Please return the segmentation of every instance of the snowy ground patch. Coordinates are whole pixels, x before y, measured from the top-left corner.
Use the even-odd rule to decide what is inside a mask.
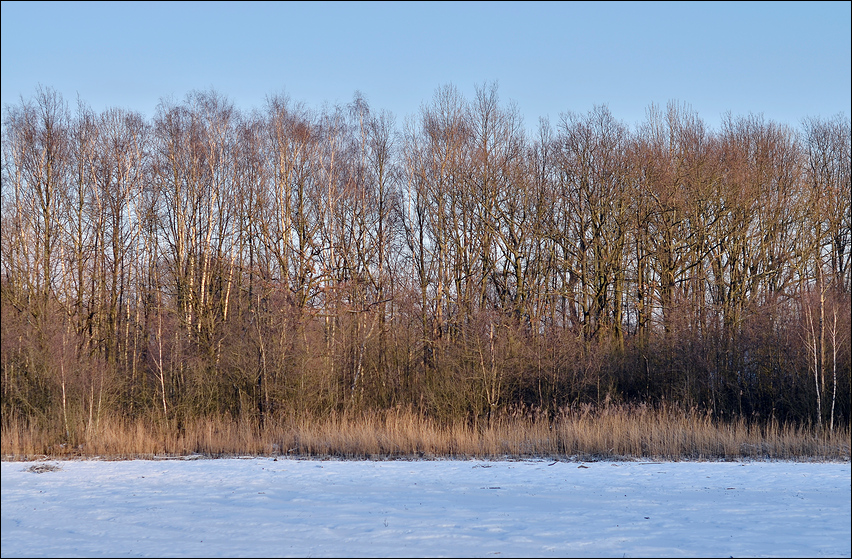
[[[259,458],[242,459],[27,462],[2,462],[2,556],[162,556],[280,556],[349,557],[370,556],[533,557],[756,556],[851,557],[850,463],[745,462],[632,462],[472,461],[329,461]]]

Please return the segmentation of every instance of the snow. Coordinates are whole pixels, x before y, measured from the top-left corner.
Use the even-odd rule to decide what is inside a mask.
[[[2,557],[27,556],[310,556],[314,557],[401,556],[557,557],[570,556],[638,557],[647,556],[850,556],[850,463],[750,462],[587,462],[447,460],[393,461],[358,461],[275,459],[264,458],[104,461],[100,460],[48,462],[60,469],[37,474],[29,469],[45,462],[2,462]]]

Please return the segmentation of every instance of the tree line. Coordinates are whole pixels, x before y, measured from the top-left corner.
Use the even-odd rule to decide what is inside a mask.
[[[175,419],[226,414],[262,423],[273,414],[320,414],[350,410],[414,409],[437,419],[488,418],[501,413],[530,413],[549,417],[576,405],[679,403],[724,418],[775,419],[832,428],[850,419],[850,293],[852,289],[852,219],[850,209],[850,122],[847,117],[805,118],[797,129],[756,116],[725,116],[719,130],[710,130],[687,105],[649,106],[644,122],[632,130],[600,105],[585,113],[568,112],[528,133],[515,105],[501,103],[496,85],[485,84],[468,100],[451,84],[437,89],[432,99],[399,125],[391,114],[373,109],[359,92],[349,104],[313,109],[282,95],[270,96],[262,108],[243,112],[217,91],[192,91],[183,101],[163,100],[150,121],[132,110],[113,108],[97,113],[80,101],[74,110],[50,87],[4,109],[2,139],[2,242],[0,246],[2,419],[84,418],[93,426],[105,413]]]

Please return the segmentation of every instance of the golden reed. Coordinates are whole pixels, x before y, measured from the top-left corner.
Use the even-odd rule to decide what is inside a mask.
[[[850,426],[830,432],[807,426],[782,425],[775,421],[749,424],[743,418],[729,422],[715,421],[701,412],[670,407],[652,409],[647,407],[609,406],[598,409],[587,407],[565,411],[552,421],[523,414],[502,415],[489,421],[460,421],[442,425],[416,412],[403,410],[363,413],[332,413],[324,417],[292,416],[267,420],[262,427],[255,421],[220,418],[203,418],[179,423],[174,420],[128,419],[104,416],[96,425],[84,421],[72,422],[67,432],[64,422],[56,421],[46,426],[14,420],[2,422],[2,458],[8,461],[71,457],[120,459],[189,456],[279,456],[364,458],[508,458],[593,459],[712,460],[763,459],[805,460],[850,460]]]

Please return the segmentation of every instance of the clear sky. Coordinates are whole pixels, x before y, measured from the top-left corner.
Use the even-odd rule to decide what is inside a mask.
[[[2,1],[2,107],[32,96],[39,84],[57,89],[73,109],[78,95],[97,111],[114,106],[137,110],[150,119],[161,98],[183,99],[190,90],[214,88],[243,109],[262,108],[266,96],[283,92],[310,107],[349,102],[359,89],[374,109],[387,109],[396,115],[398,124],[431,99],[437,87],[451,82],[470,100],[477,85],[497,80],[501,102],[515,101],[529,129],[537,127],[539,117],[548,116],[555,122],[562,111],[586,112],[597,104],[607,104],[614,116],[632,127],[642,121],[651,102],[663,106],[672,99],[689,105],[715,130],[727,110],[738,116],[752,113],[795,126],[806,116],[828,117],[851,113],[850,2],[233,2],[36,2]]]

